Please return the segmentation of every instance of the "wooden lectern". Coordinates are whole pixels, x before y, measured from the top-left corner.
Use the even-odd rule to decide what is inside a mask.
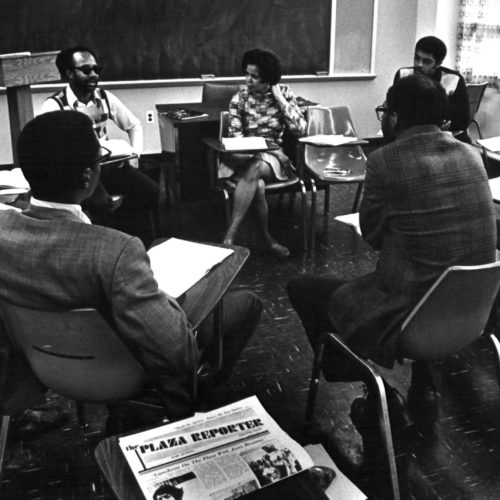
[[[33,53],[28,52],[0,55],[0,86],[6,86],[11,134],[11,139],[14,163],[17,163],[16,141],[22,128],[34,115],[30,88],[31,84],[54,82],[60,79],[59,73],[55,65],[55,59],[58,51],[53,52]]]

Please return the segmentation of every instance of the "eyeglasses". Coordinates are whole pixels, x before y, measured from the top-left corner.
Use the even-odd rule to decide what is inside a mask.
[[[79,70],[88,76],[93,71],[98,75],[102,72],[103,68],[102,66],[98,65],[83,65],[81,66],[72,68],[75,70]]]
[[[388,108],[383,105],[379,105],[381,106],[377,106],[375,109],[376,114],[379,121],[382,121],[384,113],[388,111]]]
[[[107,161],[112,155],[112,151],[107,148],[103,146],[100,146],[100,154],[97,158],[95,162],[101,164]]]

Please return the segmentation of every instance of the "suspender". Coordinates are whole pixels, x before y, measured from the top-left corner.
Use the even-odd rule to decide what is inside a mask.
[[[105,103],[98,121],[93,123],[93,127],[99,139],[106,136],[106,123],[108,118],[110,114],[110,108],[108,96],[104,89],[99,89],[99,93],[101,101]],[[69,104],[67,96],[66,89],[60,91],[49,97],[49,99],[53,99],[57,103],[61,110],[74,110]]]

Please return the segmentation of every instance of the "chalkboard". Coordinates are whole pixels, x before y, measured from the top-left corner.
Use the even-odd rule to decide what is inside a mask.
[[[259,47],[273,50],[281,60],[285,74],[311,74],[329,69],[331,0],[0,0],[0,54],[25,51],[37,52],[58,50],[75,45],[89,46],[97,52],[99,61],[105,68],[102,79],[107,81],[191,78],[199,78],[201,74],[213,74],[220,77],[241,75],[241,57],[246,50]]]

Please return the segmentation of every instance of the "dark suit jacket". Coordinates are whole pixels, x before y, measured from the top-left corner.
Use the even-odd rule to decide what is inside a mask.
[[[446,267],[454,265],[476,265],[495,261],[496,232],[494,206],[486,175],[480,155],[470,146],[460,142],[432,125],[408,129],[394,142],[376,151],[368,158],[364,197],[360,209],[360,223],[363,237],[380,252],[376,271],[343,285],[333,294],[329,308],[329,315],[338,332],[361,354],[391,367],[397,352],[397,330],[406,315]]]
[[[117,331],[156,381],[167,392],[190,373],[198,355],[195,338],[185,315],[176,301],[159,290],[152,273],[144,246],[139,239],[109,228],[83,223],[68,211],[30,206],[25,212],[0,211],[1,236],[0,241],[0,299],[25,307],[47,309],[95,308],[114,323]]]

